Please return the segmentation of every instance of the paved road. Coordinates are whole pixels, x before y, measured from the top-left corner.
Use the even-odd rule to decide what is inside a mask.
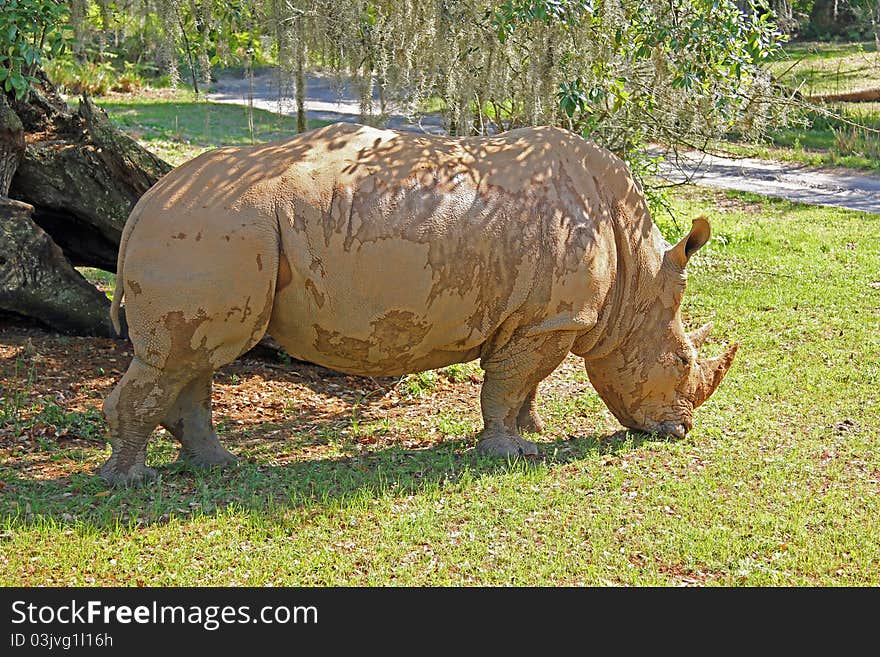
[[[739,190],[811,204],[840,207],[867,212],[880,213],[880,176],[842,169],[820,169],[792,163],[784,163],[748,158],[727,158],[694,153],[681,156],[678,162],[666,161],[662,169],[664,177],[671,181],[680,182],[688,179],[695,184],[718,188]]]
[[[357,92],[349,82],[337,80],[335,76],[316,74],[308,74],[306,84],[307,93],[305,105],[308,118],[332,122],[360,122],[360,106]],[[277,78],[270,74],[253,78],[253,83],[240,79],[222,79],[214,84],[208,98],[215,102],[247,105],[252,88],[254,107],[274,112],[296,115],[296,107],[292,89],[287,90],[287,97],[279,101]],[[444,134],[441,118],[434,115],[423,117],[419,123],[410,122],[400,111],[392,111],[389,115],[387,128],[418,131],[434,134]],[[374,113],[379,114],[378,98],[374,98]]]
[[[692,154],[681,156],[676,163],[667,162],[663,170],[664,177],[671,181],[679,182],[687,179],[696,184],[719,188],[741,190],[805,203],[840,207],[880,214],[880,177],[847,170],[817,169],[797,164],[773,162],[748,158],[728,158]],[[330,121],[359,122],[360,108],[355,91],[350,83],[338,81],[335,77],[311,73],[307,79],[306,111],[309,118]],[[253,105],[258,108],[286,114],[296,114],[295,103],[289,97],[279,101],[277,79],[270,74],[254,78],[252,85],[248,80],[226,78],[218,81],[208,96],[211,101],[247,105],[249,93],[253,93]],[[410,122],[402,113],[392,111],[387,125],[391,128],[443,134],[442,121],[436,116],[426,116],[417,124]],[[378,104],[374,102],[374,111],[378,112]]]

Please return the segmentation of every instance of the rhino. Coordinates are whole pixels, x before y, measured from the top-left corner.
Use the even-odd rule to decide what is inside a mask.
[[[149,435],[161,424],[181,443],[179,459],[198,466],[230,465],[236,458],[220,444],[211,419],[212,373],[250,349],[268,332],[292,357],[358,376],[397,376],[479,359],[484,375],[480,400],[483,423],[476,449],[482,453],[511,457],[537,455],[538,448],[521,434],[543,430],[536,404],[537,387],[570,352],[583,359],[590,382],[616,418],[629,429],[682,437],[693,427],[693,413],[716,389],[735,357],[735,342],[716,358],[697,358],[710,325],[686,334],[680,314],[688,260],[711,238],[706,217],[695,218],[688,234],[672,247],[655,227],[641,188],[621,159],[592,142],[561,128],[541,127],[517,129],[492,136],[457,138],[394,131],[353,124],[333,124],[286,140],[247,147],[224,147],[204,153],[166,175],[139,200],[126,222],[119,251],[116,284],[110,314],[118,332],[121,299],[133,348],[132,363],[102,404],[113,452],[99,472],[111,484],[136,484],[157,474],[144,463]]]

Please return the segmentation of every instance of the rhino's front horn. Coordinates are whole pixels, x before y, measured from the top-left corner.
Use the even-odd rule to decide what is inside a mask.
[[[719,356],[699,362],[702,370],[701,383],[698,387],[695,393],[694,404],[694,408],[696,408],[706,401],[716,389],[730,368],[739,345],[737,343],[733,343]]]
[[[702,346],[707,338],[713,326],[713,322],[708,322],[699,328],[687,334],[688,339],[696,350],[699,350]]]

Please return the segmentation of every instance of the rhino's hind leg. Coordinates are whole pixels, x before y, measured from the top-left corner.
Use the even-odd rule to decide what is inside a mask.
[[[126,485],[139,484],[156,476],[156,471],[146,466],[146,452],[149,436],[162,419],[164,412],[177,396],[187,379],[149,365],[135,355],[124,376],[104,402],[103,411],[108,423],[111,437],[112,453],[109,459],[100,469],[100,474],[108,483]]]
[[[481,405],[484,425],[477,448],[480,453],[502,456],[525,456],[538,454],[537,445],[524,439],[519,433],[520,421],[524,409],[532,409],[538,383],[555,369],[567,355],[574,340],[574,335],[568,332],[549,334],[527,338],[514,335],[509,341],[494,353],[483,357],[482,362],[485,374],[481,395]]]
[[[175,401],[164,417],[162,423],[180,442],[182,446],[177,460],[198,467],[207,467],[229,465],[236,463],[237,459],[222,446],[215,432],[212,420],[211,403],[212,371],[202,372],[193,380],[183,387]]]
[[[150,434],[161,422],[182,442],[182,459],[202,465],[232,462],[232,456],[219,444],[211,422],[210,399],[212,373],[248,350],[264,336],[273,310],[278,266],[277,220],[244,213],[234,219],[240,225],[225,235],[222,230],[198,232],[194,239],[185,239],[187,232],[163,242],[157,240],[163,232],[150,221],[164,227],[163,219],[142,215],[137,227],[147,226],[139,239],[135,230],[125,253],[126,315],[135,358],[122,380],[104,404],[114,452],[100,474],[111,483],[133,483],[154,474],[145,464],[146,447]],[[190,214],[183,213],[181,221],[200,222]]]
[[[526,398],[522,405],[517,418],[517,424],[520,431],[524,431],[532,433],[542,433],[545,427],[544,422],[537,410],[536,404],[537,388],[537,384]]]

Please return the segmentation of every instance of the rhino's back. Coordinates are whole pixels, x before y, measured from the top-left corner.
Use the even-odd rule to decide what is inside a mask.
[[[432,368],[477,357],[481,346],[506,324],[507,328],[544,322],[556,315],[577,314],[577,300],[564,298],[588,278],[581,265],[595,236],[587,236],[590,222],[582,188],[587,182],[570,178],[583,172],[582,154],[568,150],[565,133],[551,129],[516,131],[495,138],[449,139],[352,126],[334,126],[310,134],[310,151],[282,176],[276,196],[283,251],[270,332],[296,357],[358,374],[387,375]]]

